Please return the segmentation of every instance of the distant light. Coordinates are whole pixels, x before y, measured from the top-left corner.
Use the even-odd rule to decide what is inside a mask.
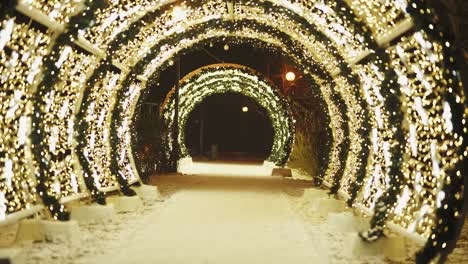
[[[172,15],[173,19],[177,21],[186,20],[187,16],[187,10],[185,6],[175,6],[172,11]]]
[[[227,51],[228,51],[230,47],[228,46],[230,45],[226,44],[224,46],[224,50]]]
[[[286,80],[291,82],[295,80],[296,77],[294,72],[287,72],[285,76]]]
[[[242,107],[242,112],[244,112],[244,113],[249,111],[248,107],[247,106],[243,106],[245,107]]]

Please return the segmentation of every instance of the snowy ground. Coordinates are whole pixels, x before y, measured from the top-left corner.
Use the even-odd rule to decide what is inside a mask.
[[[21,245],[27,257],[27,263],[191,263],[270,263],[411,263],[413,252],[409,252],[409,246],[403,248],[403,257],[401,262],[393,261],[383,256],[382,248],[376,247],[370,249],[356,238],[356,232],[365,227],[365,222],[354,216],[351,212],[327,197],[325,191],[312,188],[310,182],[276,177],[199,175],[195,176],[173,176],[152,177],[152,184],[158,185],[164,201],[151,203],[138,212],[118,215],[112,222],[96,225],[81,225],[81,237],[71,244],[57,244],[44,242],[28,243]],[[12,237],[4,232],[2,238]]]

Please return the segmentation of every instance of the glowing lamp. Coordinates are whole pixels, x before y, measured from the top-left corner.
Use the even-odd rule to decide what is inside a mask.
[[[244,112],[244,113],[249,111],[248,107],[247,106],[243,106],[245,107],[242,107],[242,112]]]
[[[295,80],[296,77],[294,72],[287,72],[285,76],[286,80],[291,82]]]

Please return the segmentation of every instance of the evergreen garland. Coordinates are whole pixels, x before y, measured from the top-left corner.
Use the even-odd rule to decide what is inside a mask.
[[[403,157],[405,141],[404,131],[401,127],[403,120],[403,113],[401,108],[399,87],[397,77],[393,70],[387,70],[385,78],[382,84],[381,92],[385,100],[385,108],[390,113],[389,120],[389,124],[395,124],[398,128],[392,138],[398,143],[392,145],[390,151],[392,154],[391,161],[391,166],[387,176],[390,180],[389,187],[379,198],[375,203],[374,212],[370,222],[370,229],[363,232],[359,233],[360,237],[365,241],[370,242],[374,241],[384,236],[384,230],[388,219],[401,191],[401,187],[404,177],[401,171],[401,166],[403,161]],[[370,60],[388,62],[390,57],[384,53],[379,55],[373,55]],[[380,70],[385,70],[385,64],[378,64]]]
[[[0,3],[0,21],[4,21],[5,20],[12,15],[15,11],[15,7],[17,6],[18,0],[2,0]]]
[[[59,201],[60,198],[51,193],[46,184],[48,178],[47,176],[49,169],[50,160],[55,159],[60,159],[65,158],[65,154],[70,156],[71,152],[65,153],[60,157],[52,157],[48,150],[48,145],[44,140],[46,131],[45,130],[42,118],[44,111],[43,106],[47,104],[46,99],[46,95],[58,80],[59,70],[55,64],[58,60],[60,56],[60,48],[66,45],[73,45],[73,41],[77,36],[79,30],[88,27],[94,17],[95,11],[104,6],[104,2],[87,0],[85,3],[85,11],[77,15],[70,18],[70,22],[67,26],[64,32],[59,35],[54,41],[50,55],[44,59],[42,72],[43,76],[33,100],[33,104],[37,114],[31,116],[32,122],[31,143],[35,146],[32,150],[35,157],[38,162],[38,168],[36,175],[38,181],[37,186],[37,190],[46,206],[50,211],[53,217],[58,220],[65,221],[70,219],[69,213]],[[92,187],[87,185],[92,195],[97,196]]]
[[[435,260],[439,263],[444,263],[448,255],[454,249],[456,241],[460,233],[464,220],[466,212],[466,206],[463,205],[463,196],[458,198],[456,194],[464,189],[456,187],[464,186],[465,195],[467,191],[467,184],[466,176],[468,173],[467,163],[459,162],[449,173],[455,177],[450,177],[451,183],[446,182],[442,190],[445,194],[445,198],[441,202],[451,205],[446,208],[442,206],[436,209],[436,223],[438,224],[433,226],[430,236],[425,245],[416,255],[416,262],[419,264],[429,263]],[[460,75],[454,73],[460,63],[462,56],[460,50],[457,50],[453,33],[450,29],[450,22],[443,5],[436,1],[430,3],[420,0],[414,0],[408,6],[408,13],[412,15],[418,30],[424,30],[431,39],[440,43],[449,43],[449,45],[443,45],[443,52],[444,58],[443,65],[445,69],[444,76],[446,80],[456,80],[452,84],[452,89],[457,90],[464,90],[466,95],[467,83],[463,89]],[[467,102],[463,105],[458,103],[453,93],[444,93],[444,100],[450,103],[452,109],[453,131],[464,138],[462,147],[459,148],[459,156],[468,149],[468,145],[467,141],[468,135],[466,127],[463,127],[462,119],[468,115],[465,109],[468,109]],[[435,13],[436,9],[441,11]],[[464,197],[465,201],[467,196]]]
[[[401,126],[403,119],[403,115],[399,99],[400,95],[396,74],[392,68],[388,67],[390,59],[385,50],[379,47],[373,38],[370,30],[366,24],[356,16],[346,2],[342,0],[336,2],[338,10],[342,15],[354,23],[355,27],[364,38],[367,45],[373,51],[373,55],[369,56],[365,61],[373,61],[385,74],[385,79],[382,84],[381,92],[385,100],[384,104],[386,109],[390,114],[389,119],[389,123],[398,127],[392,139],[398,142],[390,148],[392,163],[387,176],[390,180],[390,186],[378,200],[375,205],[374,214],[371,219],[370,224],[371,226],[369,230],[360,233],[361,238],[368,242],[373,241],[383,236],[383,231],[391,209],[396,202],[399,194],[402,191],[400,186],[403,180],[403,176],[400,170],[402,161],[403,149],[405,142],[404,134]],[[363,181],[365,177],[365,167],[361,167],[358,176],[360,179],[352,183],[351,190],[351,195],[347,202],[348,206],[352,206],[362,186]],[[370,130],[370,123],[366,129]],[[365,151],[370,151],[368,146]]]

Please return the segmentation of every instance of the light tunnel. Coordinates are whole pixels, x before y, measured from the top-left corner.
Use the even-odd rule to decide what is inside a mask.
[[[133,156],[133,146],[135,110],[139,100],[178,56],[213,41],[240,42],[285,54],[303,74],[312,88],[319,93],[329,120],[330,151],[327,156],[327,166],[316,178],[316,182],[328,188],[355,208],[371,218],[371,229],[360,234],[365,240],[372,241],[383,235],[388,228],[423,244],[416,260],[424,263],[448,253],[453,246],[464,219],[464,182],[467,151],[466,98],[458,62],[457,48],[441,14],[436,13],[431,1],[415,0],[366,1],[362,0],[316,1],[269,0],[261,1],[33,1],[7,1],[0,4],[1,139],[0,152],[0,224],[10,223],[44,210],[49,212],[51,218],[61,221],[69,220],[67,202],[85,198],[104,205],[107,194],[120,190],[123,195],[135,195],[130,187],[141,183]],[[271,158],[281,166],[286,162],[285,156]]]

